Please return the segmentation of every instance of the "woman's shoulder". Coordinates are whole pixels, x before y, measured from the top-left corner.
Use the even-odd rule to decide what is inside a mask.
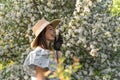
[[[44,49],[40,47],[36,47],[33,51],[30,52],[30,54],[34,54],[41,55],[45,55],[49,54],[49,51]]]

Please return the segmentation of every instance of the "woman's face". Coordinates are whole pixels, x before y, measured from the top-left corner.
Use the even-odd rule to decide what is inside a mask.
[[[45,40],[54,41],[56,34],[56,32],[54,28],[50,25],[48,25],[46,29],[45,37],[47,39]]]

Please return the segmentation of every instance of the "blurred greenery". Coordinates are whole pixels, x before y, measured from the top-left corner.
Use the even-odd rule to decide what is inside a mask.
[[[113,0],[112,9],[111,10],[113,15],[120,15],[120,0]]]
[[[8,67],[9,66],[13,65],[14,63],[14,62],[10,60],[9,63],[6,64],[6,62],[4,66],[4,62],[2,65],[0,62],[0,70],[1,70]]]
[[[56,74],[51,75],[50,78],[58,77],[60,80],[71,80],[72,78],[71,77],[72,73],[74,73],[78,71],[82,66],[79,62],[80,61],[76,58],[78,57],[74,57],[78,60],[76,62],[74,58],[73,61],[74,59],[74,63],[70,65],[68,65],[65,69],[64,66],[66,65],[63,64],[66,58],[64,56],[60,58],[59,61],[58,68],[55,73]]]
[[[2,70],[3,69],[3,65],[1,63],[0,65],[0,70]]]

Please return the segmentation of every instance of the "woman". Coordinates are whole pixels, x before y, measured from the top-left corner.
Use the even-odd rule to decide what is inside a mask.
[[[61,55],[60,50],[60,48],[63,42],[62,37],[59,35],[58,39],[56,39],[56,32],[55,30],[57,25],[59,24],[60,20],[58,19],[56,19],[51,22],[49,22],[43,18],[44,19],[39,20],[32,29],[32,30],[36,37],[35,38],[32,42],[31,44],[31,48],[35,49],[34,50],[30,52],[26,59],[25,60],[24,64],[23,65],[24,70],[31,76],[31,80],[60,80],[57,78],[51,78],[53,79],[48,78],[49,75],[53,73],[55,72],[53,71],[55,71],[57,67],[58,59]],[[56,54],[55,52],[51,52],[52,48],[51,44],[52,44],[53,41],[54,43],[54,47],[52,47],[56,50]]]

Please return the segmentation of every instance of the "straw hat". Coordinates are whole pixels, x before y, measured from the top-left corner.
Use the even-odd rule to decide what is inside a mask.
[[[33,26],[32,30],[35,35],[35,39],[31,42],[31,48],[33,48],[37,47],[37,39],[39,35],[47,26],[51,24],[55,29],[58,24],[59,24],[60,20],[61,19],[54,19],[54,20],[50,22],[43,18],[41,20],[37,20],[39,21]]]

